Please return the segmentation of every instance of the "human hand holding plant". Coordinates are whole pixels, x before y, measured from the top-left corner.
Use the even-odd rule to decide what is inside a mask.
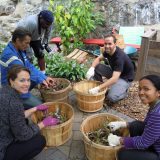
[[[45,118],[42,122],[44,126],[44,127],[57,125],[59,123],[59,119],[58,118],[54,118],[51,116],[49,116]]]
[[[113,135],[111,132],[108,137],[108,142],[110,146],[116,146],[120,145],[120,138],[122,138],[116,135]]]
[[[93,77],[95,72],[95,68],[94,67],[90,67],[88,71],[87,70],[86,78],[89,80]]]
[[[115,131],[121,128],[126,128],[127,127],[127,123],[122,121],[116,121],[114,122],[110,122],[108,125],[111,130],[111,131]]]
[[[95,95],[93,94],[97,94],[100,90],[100,87],[99,86],[89,89],[89,93]]]
[[[43,104],[39,104],[41,105],[36,106],[36,109],[39,111],[44,111],[48,109],[48,106]]]

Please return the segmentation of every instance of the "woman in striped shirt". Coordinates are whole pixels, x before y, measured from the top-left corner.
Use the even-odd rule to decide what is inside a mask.
[[[114,131],[120,128],[128,127],[130,133],[130,137],[121,137],[114,135],[111,133],[108,137],[108,141],[110,146],[124,145],[124,149],[123,147],[117,154],[117,159],[120,160],[160,160],[160,76],[154,75],[147,75],[140,79],[139,84],[139,96],[143,104],[148,104],[149,106],[149,110],[144,121],[145,122],[138,121],[134,121],[130,123],[117,121],[115,122],[111,122],[108,124],[110,128]]]

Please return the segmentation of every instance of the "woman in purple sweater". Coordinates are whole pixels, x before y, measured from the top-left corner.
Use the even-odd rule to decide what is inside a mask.
[[[124,149],[123,147],[117,154],[117,160],[160,160],[160,76],[154,75],[147,75],[140,79],[139,84],[139,96],[143,104],[148,104],[150,107],[145,119],[144,122],[138,121],[134,121],[130,123],[118,121],[109,123],[109,127],[114,131],[120,128],[129,127],[130,137],[119,137],[111,133],[108,137],[108,141],[110,146],[124,145]]]

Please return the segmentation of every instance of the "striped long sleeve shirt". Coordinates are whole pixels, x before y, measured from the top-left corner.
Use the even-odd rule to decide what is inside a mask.
[[[157,153],[160,153],[160,101],[147,115],[144,122],[145,123],[145,127],[142,135],[141,136],[131,137],[125,137],[124,140],[124,144],[125,148],[140,149],[146,149],[151,146],[153,146],[153,147]]]

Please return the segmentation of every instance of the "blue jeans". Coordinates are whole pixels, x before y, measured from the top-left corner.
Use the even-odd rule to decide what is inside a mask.
[[[120,100],[125,98],[126,96],[127,98],[128,93],[127,93],[129,86],[130,88],[131,82],[128,82],[120,78],[115,84],[113,84],[109,90],[108,94],[107,95],[108,100],[110,100],[112,102],[116,102]]]

